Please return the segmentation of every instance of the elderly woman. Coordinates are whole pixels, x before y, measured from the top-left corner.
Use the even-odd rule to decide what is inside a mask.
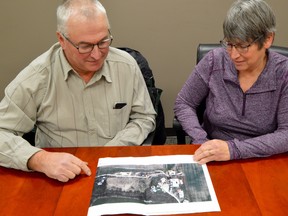
[[[262,0],[238,0],[231,7],[223,24],[224,39],[220,42],[224,48],[218,48],[211,51],[199,62],[181,90],[176,99],[174,111],[183,128],[191,138],[193,143],[202,144],[195,153],[194,160],[202,164],[212,161],[222,161],[258,157],[264,157],[288,151],[288,58],[268,50],[272,44],[275,34],[275,17],[270,7]],[[204,123],[200,126],[196,113],[196,107],[206,98],[206,109],[204,115]]]

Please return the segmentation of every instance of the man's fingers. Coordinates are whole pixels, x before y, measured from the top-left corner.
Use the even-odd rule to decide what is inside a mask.
[[[56,179],[61,182],[68,182],[70,178],[69,178],[64,175],[59,175]]]
[[[91,171],[89,167],[88,168],[88,163],[86,162],[82,162],[80,168],[81,166],[81,170],[87,175],[90,176],[91,175]]]
[[[83,171],[83,173],[89,176],[91,175],[91,171],[89,167],[88,168],[88,163],[86,162],[84,162],[79,159],[80,160],[76,163],[75,163],[80,169],[80,172],[76,175],[78,175],[82,172],[81,171]]]

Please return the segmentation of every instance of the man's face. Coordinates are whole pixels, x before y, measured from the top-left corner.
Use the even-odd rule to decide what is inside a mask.
[[[109,51],[109,47],[100,49],[97,45],[95,45],[92,51],[87,53],[79,53],[78,49],[74,46],[79,46],[80,44],[97,44],[100,42],[104,41],[110,37],[108,29],[108,24],[107,20],[105,16],[101,14],[96,16],[88,19],[84,17],[72,17],[68,20],[67,25],[67,35],[63,35],[60,33],[58,33],[58,39],[64,51],[66,57],[68,61],[75,71],[79,73],[79,75],[85,75],[96,72],[101,69],[107,56]]]

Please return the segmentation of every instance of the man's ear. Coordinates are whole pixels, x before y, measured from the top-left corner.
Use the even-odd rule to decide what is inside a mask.
[[[63,36],[60,32],[56,32],[56,34],[58,41],[63,49],[64,49],[65,45],[64,40],[65,40]]]
[[[264,43],[264,47],[267,49],[271,47],[273,43],[274,39],[275,33],[270,33],[266,39]]]

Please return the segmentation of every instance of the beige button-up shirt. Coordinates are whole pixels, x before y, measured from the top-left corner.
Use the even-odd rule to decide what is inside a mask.
[[[87,85],[68,63],[60,46],[57,42],[46,52],[37,58],[21,72],[8,86],[5,90],[5,96],[0,104],[0,165],[18,169],[27,170],[27,160],[42,147],[65,147],[98,146],[134,145],[140,145],[151,131],[155,128],[155,112],[141,72],[134,58],[127,53],[111,47],[106,60],[101,70],[96,73]],[[32,146],[20,136],[34,128],[35,123],[38,127],[35,142],[36,147]],[[125,103],[126,105],[119,109],[114,108],[116,103]]]

